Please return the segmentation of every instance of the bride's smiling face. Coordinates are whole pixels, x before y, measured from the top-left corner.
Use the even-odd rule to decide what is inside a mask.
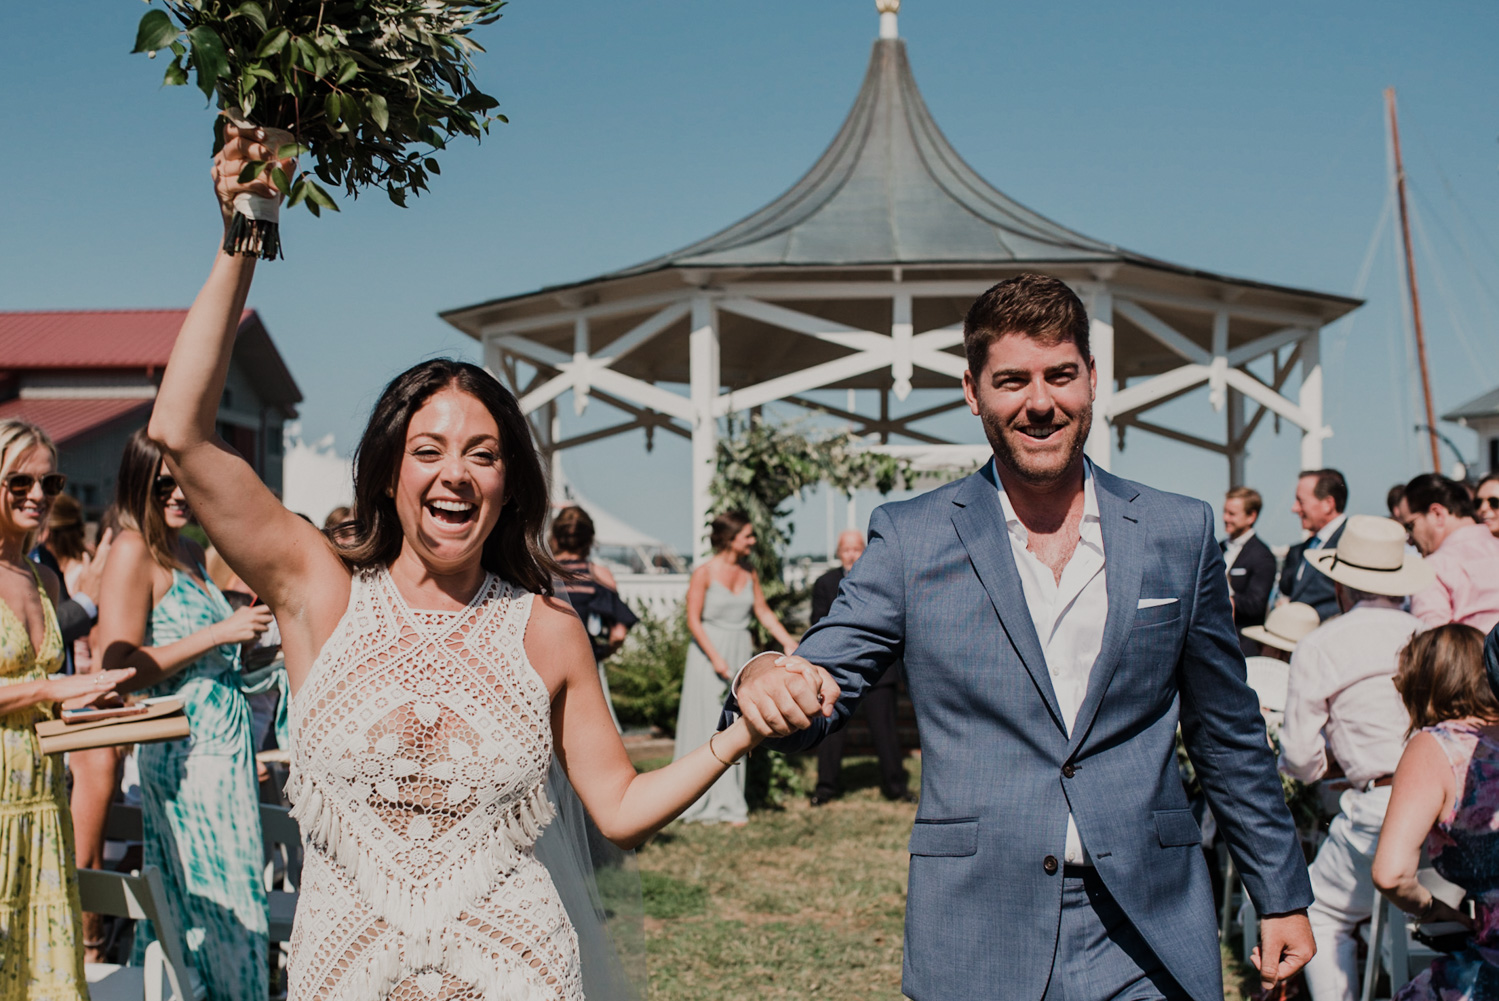
[[[506,499],[506,477],[498,423],[480,400],[451,386],[437,392],[413,414],[407,429],[404,449],[393,491],[396,512],[407,543],[427,566],[438,573],[454,573],[479,563],[485,543],[498,520]]]

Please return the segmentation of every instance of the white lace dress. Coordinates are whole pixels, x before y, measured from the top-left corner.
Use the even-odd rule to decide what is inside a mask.
[[[536,858],[532,847],[554,812],[543,787],[552,755],[549,694],[524,653],[523,639],[534,597],[491,574],[466,608],[454,613],[410,609],[384,568],[355,574],[348,608],[290,707],[292,773],[287,789],[306,844],[303,883],[290,948],[290,1001],[582,1001],[577,938],[546,868]]]

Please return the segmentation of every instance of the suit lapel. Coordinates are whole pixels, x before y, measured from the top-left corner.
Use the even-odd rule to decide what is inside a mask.
[[[1033,680],[1057,725],[1066,733],[1058,703],[1016,566],[997,489],[983,471],[969,477],[954,496],[953,525],[1010,641]]]
[[[1126,482],[1094,467],[1096,496],[1098,501],[1104,550],[1108,610],[1101,649],[1090,675],[1087,691],[1072,729],[1068,750],[1069,756],[1081,745],[1097,714],[1106,690],[1117,668],[1137,611],[1143,573],[1144,529],[1139,523],[1140,512],[1132,506],[1138,492]]]

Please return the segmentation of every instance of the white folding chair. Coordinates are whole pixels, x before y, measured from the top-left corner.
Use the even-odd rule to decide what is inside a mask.
[[[197,972],[186,960],[180,930],[167,904],[160,872],[155,866],[147,866],[137,875],[87,869],[78,870],[81,904],[85,911],[151,922],[156,938],[146,949],[144,966],[136,967],[113,964],[86,964],[86,974],[91,1001],[204,1001],[206,990]]]
[[[271,859],[266,868],[265,875],[270,921],[270,942],[276,943],[289,941],[297,903],[301,871],[302,847],[299,828],[286,808],[268,805],[260,805],[260,815],[264,844]]]
[[[1415,920],[1400,910],[1375,889],[1374,906],[1368,934],[1368,953],[1365,965],[1361,1001],[1374,1001],[1374,987],[1381,967],[1388,973],[1391,997],[1442,954],[1414,938]],[[1462,888],[1446,880],[1429,867],[1417,871],[1418,881],[1436,897],[1457,908],[1466,894]],[[1430,933],[1441,934],[1463,930],[1461,925],[1453,923],[1422,926]]]

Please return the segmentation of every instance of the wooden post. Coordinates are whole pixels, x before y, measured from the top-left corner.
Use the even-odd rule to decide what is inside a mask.
[[[1101,469],[1109,471],[1111,450],[1110,432],[1111,426],[1110,415],[1115,389],[1115,358],[1113,304],[1112,295],[1107,285],[1100,283],[1089,297],[1090,326],[1089,339],[1096,372],[1096,391],[1093,408],[1093,425],[1085,447],[1089,458]]]
[[[695,564],[709,557],[707,541],[707,520],[711,502],[711,486],[716,469],[717,426],[714,405],[721,386],[719,334],[712,304],[707,296],[699,294],[692,299],[691,332],[689,337],[691,392],[693,412],[692,445],[692,485],[693,555]]]
[[[1409,224],[1405,175],[1400,147],[1395,92],[1393,87],[1384,91],[1388,112],[1407,277],[1410,297],[1427,428],[1434,472],[1441,474],[1440,444],[1433,404],[1423,323]]]

